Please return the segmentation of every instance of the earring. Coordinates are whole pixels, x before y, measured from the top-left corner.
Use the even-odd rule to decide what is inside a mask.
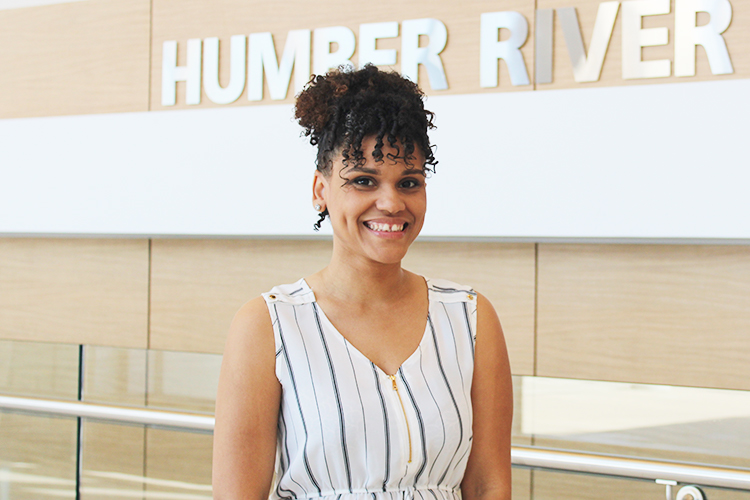
[[[321,206],[320,204],[316,204],[314,207],[316,211],[320,211],[321,210]]]

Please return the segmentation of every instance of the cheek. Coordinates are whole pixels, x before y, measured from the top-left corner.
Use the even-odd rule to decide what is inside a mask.
[[[420,217],[424,218],[426,210],[427,202],[426,197],[427,196],[423,195],[415,200],[413,207],[413,212]]]

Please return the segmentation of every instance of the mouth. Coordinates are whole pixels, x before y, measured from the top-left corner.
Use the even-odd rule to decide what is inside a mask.
[[[369,229],[373,231],[379,232],[394,233],[400,233],[404,231],[407,227],[408,223],[391,224],[374,222],[372,221],[365,221],[363,224]]]

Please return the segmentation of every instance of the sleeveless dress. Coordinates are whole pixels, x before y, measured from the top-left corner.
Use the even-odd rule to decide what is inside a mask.
[[[473,289],[443,280],[428,280],[429,309],[426,329],[418,347],[393,375],[387,374],[349,343],[334,327],[317,304],[313,292],[303,279],[295,284],[277,286],[264,295],[273,322],[276,350],[276,375],[283,387],[278,427],[276,481],[270,499],[326,498],[332,500],[456,500],[461,498],[460,488],[472,442],[472,409],[470,395],[473,371],[476,318],[476,295]]]

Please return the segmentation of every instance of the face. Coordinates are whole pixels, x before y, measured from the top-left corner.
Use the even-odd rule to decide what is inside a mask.
[[[316,170],[313,191],[313,203],[328,209],[334,234],[334,251],[344,255],[349,259],[354,258],[385,264],[398,264],[422,228],[426,209],[426,193],[423,155],[416,150],[409,165],[402,159],[388,159],[388,153],[397,154],[396,150],[386,145],[382,148],[384,157],[382,162],[376,162],[371,153],[376,143],[375,137],[371,136],[362,141],[362,149],[367,163],[361,166],[344,166],[340,155],[333,163],[332,169],[327,177]]]

